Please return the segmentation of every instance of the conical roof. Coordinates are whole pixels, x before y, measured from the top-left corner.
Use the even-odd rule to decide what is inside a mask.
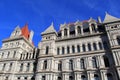
[[[42,35],[45,34],[52,33],[56,33],[56,30],[54,29],[53,22],[45,31],[41,33]]]
[[[28,39],[29,39],[29,37],[30,33],[28,28],[28,24],[27,24],[21,29],[22,33],[22,37],[23,36]]]
[[[106,13],[103,23],[107,23],[116,21],[120,20],[120,19],[111,15],[106,12]]]

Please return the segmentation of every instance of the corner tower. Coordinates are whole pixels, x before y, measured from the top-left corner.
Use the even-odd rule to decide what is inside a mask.
[[[2,43],[3,41],[2,47],[0,51],[0,73],[1,77],[0,75],[0,80],[14,80],[21,79],[19,80],[28,79],[34,78],[33,74],[34,62],[35,62],[34,59],[34,46],[32,40],[33,35],[33,31],[30,32],[28,28],[28,25],[27,24],[21,28],[18,25],[11,34],[9,38],[3,40]],[[5,74],[6,75],[1,75],[1,74]]]
[[[53,22],[45,31],[41,33],[42,37],[42,41],[39,43],[38,47],[40,50],[38,60],[37,71],[36,80],[44,80],[42,79],[49,80],[53,80],[53,77],[52,77],[54,74],[53,69],[54,71],[54,65],[53,67],[54,63],[54,56],[56,52],[54,51],[56,51],[55,48],[56,50],[55,46],[55,42],[57,35],[55,28],[54,30]]]
[[[110,45],[110,49],[112,53],[114,60],[115,64],[114,62],[115,65],[114,68],[117,72],[119,78],[120,80],[120,66],[119,68],[120,64],[120,53],[119,55],[120,51],[120,19],[110,15],[111,14],[106,13],[106,15],[103,23],[105,26],[106,30]]]

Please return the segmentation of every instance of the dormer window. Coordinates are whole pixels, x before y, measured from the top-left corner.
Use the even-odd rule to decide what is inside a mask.
[[[67,29],[64,29],[64,36],[67,36]]]
[[[91,24],[92,31],[95,32],[96,32],[95,24]]]

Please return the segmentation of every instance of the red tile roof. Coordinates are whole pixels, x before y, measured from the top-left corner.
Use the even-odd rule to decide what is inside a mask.
[[[22,34],[20,35],[24,36],[27,40],[29,40],[30,34],[28,27],[28,24],[24,24],[26,25],[21,28]],[[32,44],[34,45],[33,41]]]
[[[25,37],[27,39],[29,39],[30,33],[28,28],[28,24],[27,24],[21,29],[22,33],[21,35]]]

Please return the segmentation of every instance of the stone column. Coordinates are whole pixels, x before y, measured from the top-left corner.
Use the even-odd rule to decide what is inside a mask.
[[[93,44],[94,43],[90,43],[91,47],[91,50],[94,51]]]
[[[75,34],[77,37],[78,33],[77,26],[75,26]]]
[[[85,43],[85,47],[86,51],[88,51],[88,47],[87,43]]]
[[[51,60],[51,66],[50,64],[51,69],[49,70],[53,71],[54,68],[55,70],[54,66],[55,68],[54,64],[55,66],[55,62],[52,58]]]
[[[86,57],[85,56],[84,61],[85,68],[88,68],[88,57]]]
[[[0,63],[0,71],[2,71],[3,63]]]
[[[17,66],[17,67],[16,71],[19,72],[20,70],[20,65],[22,64],[18,63]]]
[[[65,53],[66,55],[67,53],[67,46],[64,47]]]
[[[59,47],[59,53],[61,56],[62,52],[62,47]]]
[[[10,67],[10,63],[7,63],[5,69],[5,71],[8,71]]]
[[[60,31],[62,32],[62,39],[64,36],[64,30]]]
[[[96,23],[95,25],[95,29],[98,34],[98,27]]]
[[[87,57],[88,63],[88,69],[91,69],[93,65],[92,64],[92,57],[90,56],[91,57]]]
[[[69,46],[70,50],[70,55],[72,52],[72,45]]]
[[[96,42],[96,43],[97,50],[101,50],[100,49],[98,42]]]
[[[116,54],[118,62],[119,67],[120,65],[120,52],[117,51]]]
[[[28,71],[33,72],[33,70],[34,66],[32,62],[31,61],[29,68],[30,66],[30,70]]]
[[[89,29],[91,35],[92,33],[92,31],[91,24],[89,24]]]
[[[120,69],[118,68],[117,67],[117,73],[120,80]]]
[[[73,73],[75,74],[75,80],[78,80],[77,75],[77,73]]]
[[[87,74],[88,78],[88,80],[91,80],[91,73],[89,71]]]
[[[27,63],[23,63],[23,71],[25,72],[27,67]]]
[[[84,35],[83,26],[81,26],[81,35]]]
[[[80,44],[80,52],[83,52],[82,44]]]
[[[77,45],[75,45],[75,53],[79,52],[77,50]]]
[[[104,61],[102,56],[100,56],[98,57],[100,61],[99,60],[100,64],[100,68],[103,68],[104,66]]]
[[[67,31],[67,35],[69,38],[70,33],[70,29],[68,27]]]
[[[116,52],[114,51],[112,52],[114,60],[116,66],[118,66],[119,63],[117,57],[116,56]]]
[[[75,58],[75,70],[80,70],[80,59],[79,58]]]
[[[27,80],[31,80],[32,77],[30,76],[28,76]]]

